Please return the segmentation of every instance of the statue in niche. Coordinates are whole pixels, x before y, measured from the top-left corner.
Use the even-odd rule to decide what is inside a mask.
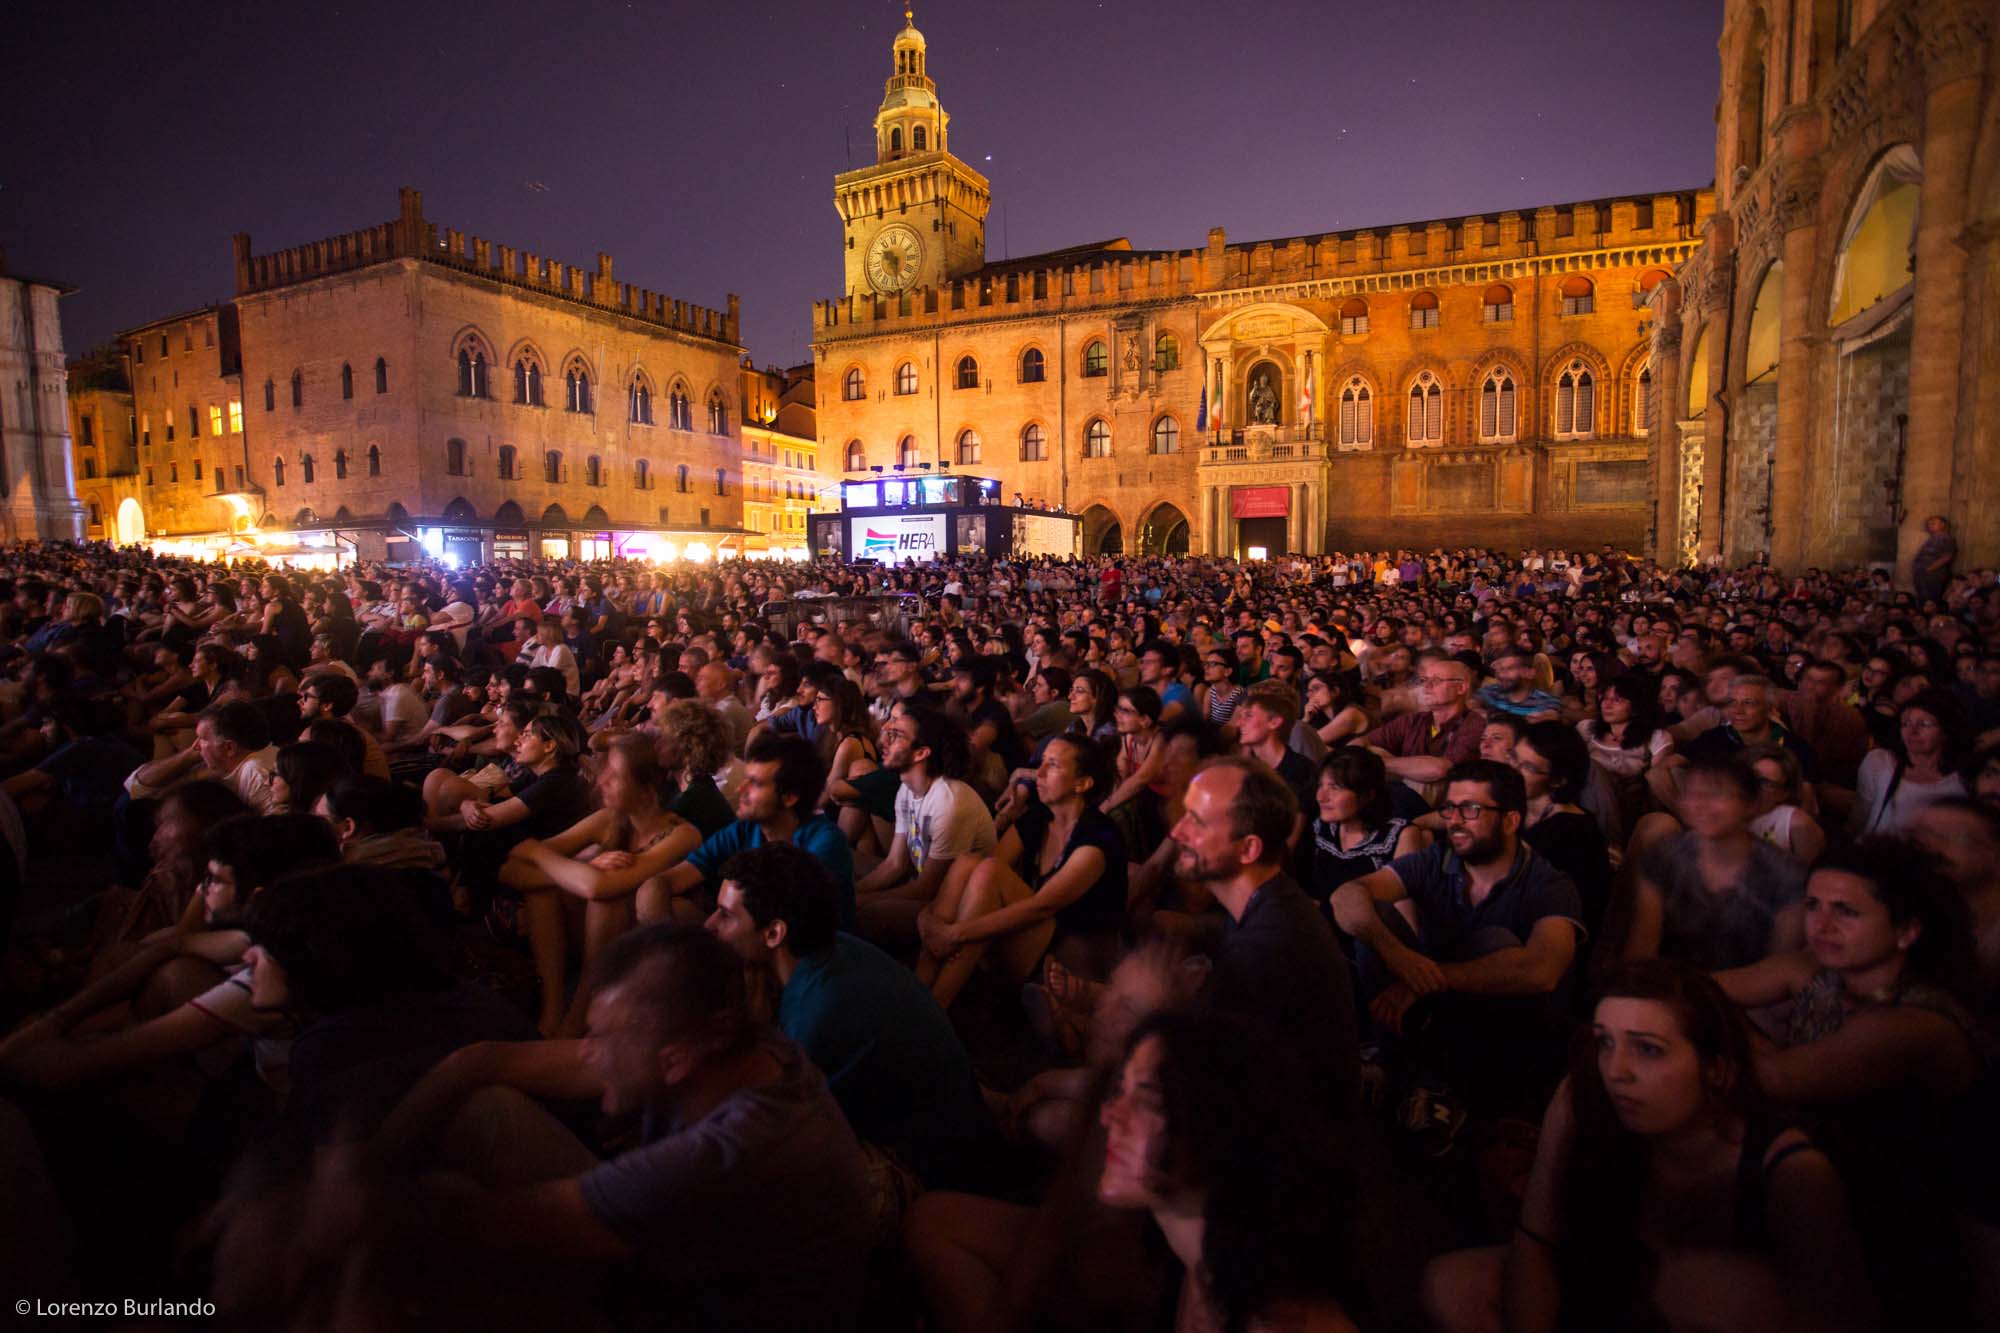
[[[1251,423],[1259,425],[1276,425],[1278,421],[1278,410],[1277,395],[1271,382],[1270,372],[1265,369],[1258,372],[1248,389],[1247,400]]]
[[[1139,369],[1141,359],[1140,334],[1135,333],[1128,335],[1125,362],[1125,369],[1129,372],[1135,372]]]

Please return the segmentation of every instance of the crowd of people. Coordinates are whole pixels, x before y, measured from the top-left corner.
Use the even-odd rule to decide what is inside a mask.
[[[1914,593],[1877,571],[1668,568],[1602,551],[1390,551],[1274,558],[945,559],[927,566],[502,562],[295,572],[196,563],[92,544],[0,547],[0,1163],[14,1189],[0,1217],[0,1267],[17,1293],[202,1295],[241,1328],[404,1328],[1433,1330],[1973,1328],[2000,1320],[2000,1084],[2000,581],[1933,559]]]

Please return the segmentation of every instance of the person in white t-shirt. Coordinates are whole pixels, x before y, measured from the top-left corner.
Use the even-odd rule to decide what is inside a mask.
[[[906,939],[914,935],[917,915],[933,900],[949,867],[959,856],[990,853],[998,842],[993,821],[984,801],[962,778],[970,759],[965,731],[936,709],[922,708],[897,713],[879,732],[883,765],[899,772],[901,784],[896,796],[893,840],[881,864],[856,883],[857,920],[861,933],[875,939]]]
[[[527,650],[524,660],[530,668],[549,667],[560,671],[564,678],[568,694],[573,698],[580,696],[580,670],[575,656],[563,640],[562,624],[557,617],[543,617],[537,626],[535,643]]]

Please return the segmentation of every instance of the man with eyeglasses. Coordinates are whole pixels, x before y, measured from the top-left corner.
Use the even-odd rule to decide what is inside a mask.
[[[1526,787],[1518,771],[1492,760],[1473,760],[1450,769],[1441,811],[1447,839],[1337,888],[1330,900],[1337,925],[1366,947],[1361,985],[1378,1028],[1400,1040],[1395,1061],[1411,1088],[1401,1107],[1404,1127],[1434,1156],[1445,1156],[1473,1108],[1533,1120],[1561,1073],[1562,1047],[1555,998],[1563,988],[1585,934],[1580,898],[1572,882],[1519,838],[1526,809]],[[1397,908],[1406,901],[1415,909],[1414,930]]]
[[[1418,786],[1439,781],[1456,765],[1477,757],[1484,720],[1467,706],[1474,681],[1471,669],[1459,660],[1428,653],[1419,659],[1416,678],[1418,707],[1368,732],[1361,742],[1381,755],[1390,774]]]

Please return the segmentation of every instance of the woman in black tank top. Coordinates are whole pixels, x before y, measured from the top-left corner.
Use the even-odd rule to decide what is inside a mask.
[[[1877,1326],[1871,1294],[1861,1279],[1860,1253],[1832,1164],[1800,1131],[1783,1127],[1768,1111],[1756,1080],[1747,1033],[1735,1009],[1707,974],[1685,963],[1643,959],[1614,973],[1597,1003],[1591,1029],[1546,1114],[1516,1232],[1508,1245],[1444,1255],[1426,1273],[1424,1299],[1436,1327],[1446,1330],[1663,1330],[1672,1327],[1864,1330]]]

